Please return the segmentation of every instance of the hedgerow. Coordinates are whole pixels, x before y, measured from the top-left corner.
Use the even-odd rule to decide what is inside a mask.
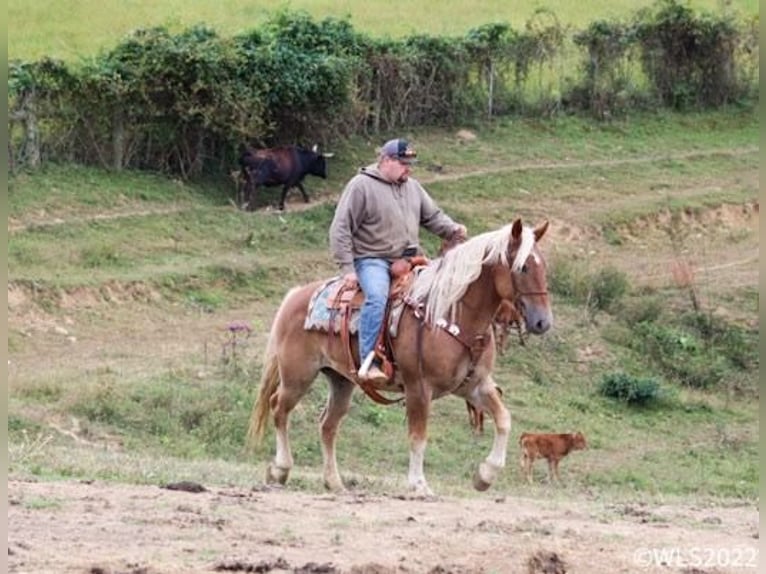
[[[303,12],[278,11],[263,27],[226,39],[204,25],[173,34],[163,27],[138,30],[108,51],[75,65],[49,59],[10,62],[9,89],[11,168],[35,167],[45,160],[69,161],[115,169],[151,169],[191,178],[207,173],[227,174],[241,143],[264,145],[308,141],[326,144],[354,134],[374,134],[423,125],[446,125],[500,115],[587,112],[604,119],[627,113],[634,106],[686,108],[719,106],[758,100],[758,22],[737,23],[731,16],[699,15],[675,0],[661,0],[650,10],[637,13],[632,22],[596,21],[584,30],[571,32],[549,10],[539,9],[519,32],[506,23],[491,23],[469,31],[463,38],[416,35],[398,40],[371,38],[355,31],[348,21],[329,18],[317,22]]]

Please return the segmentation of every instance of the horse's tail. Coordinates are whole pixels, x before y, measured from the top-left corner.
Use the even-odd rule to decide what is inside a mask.
[[[260,388],[258,397],[253,406],[250,418],[247,436],[247,444],[251,449],[261,443],[264,434],[270,413],[270,408],[271,398],[276,391],[280,382],[278,358],[276,353],[272,346],[272,341],[270,341],[267,349],[260,381]]]

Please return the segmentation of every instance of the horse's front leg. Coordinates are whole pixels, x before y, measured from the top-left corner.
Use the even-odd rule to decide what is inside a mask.
[[[417,496],[429,497],[434,495],[427,483],[424,473],[424,459],[427,442],[427,423],[429,414],[431,398],[431,392],[423,382],[420,381],[413,385],[407,385],[406,392],[406,408],[410,447],[410,452],[408,478],[408,484],[411,491]]]
[[[471,392],[471,401],[478,409],[490,412],[495,424],[495,435],[491,451],[487,457],[479,466],[473,478],[474,487],[480,491],[487,490],[497,477],[498,473],[505,467],[507,446],[511,425],[511,417],[507,408],[503,405],[500,394],[492,378],[488,377]]]

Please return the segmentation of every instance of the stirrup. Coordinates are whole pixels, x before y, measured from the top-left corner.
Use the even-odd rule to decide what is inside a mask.
[[[358,376],[361,378],[366,378],[369,370],[372,365],[375,358],[375,350],[371,350],[367,355],[362,363],[358,372]]]

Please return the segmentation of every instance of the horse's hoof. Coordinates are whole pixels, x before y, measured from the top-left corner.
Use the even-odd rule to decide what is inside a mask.
[[[434,493],[426,483],[420,482],[410,486],[411,493],[414,498],[421,499],[430,499],[435,497]]]
[[[338,479],[336,480],[330,480],[324,479],[324,485],[327,490],[334,493],[341,493],[346,491],[346,489],[342,482]]]
[[[266,474],[266,484],[278,484],[285,485],[289,476],[290,469],[278,467],[272,464],[267,467]]]
[[[473,485],[476,490],[482,492],[487,490],[492,484],[497,476],[498,470],[497,468],[487,463],[482,462],[473,477]]]
[[[476,490],[482,492],[488,490],[491,485],[491,482],[484,481],[477,470],[473,478],[473,485]]]

